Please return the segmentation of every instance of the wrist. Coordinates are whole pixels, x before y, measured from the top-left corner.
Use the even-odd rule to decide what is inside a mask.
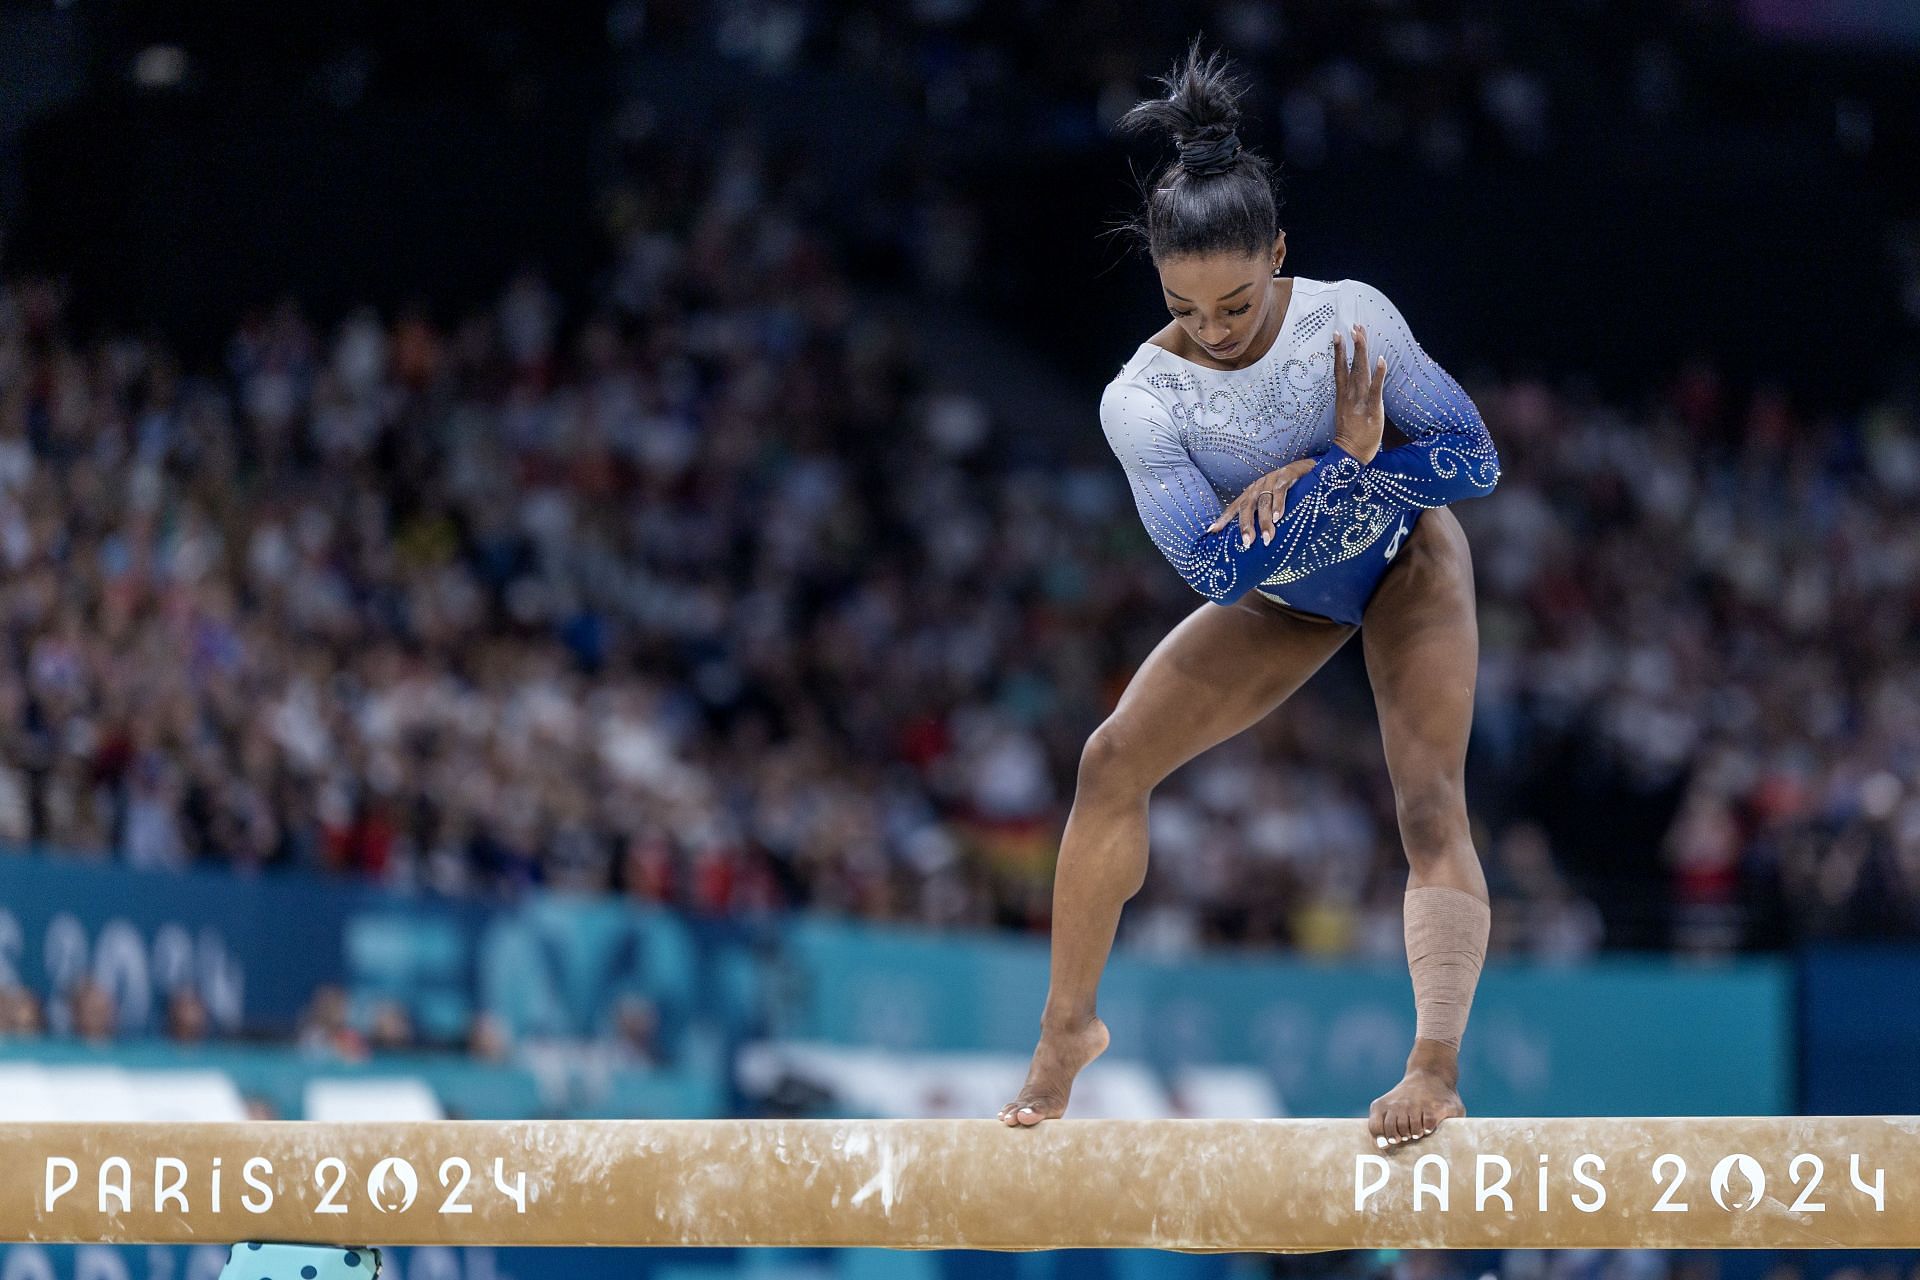
[[[1344,440],[1336,435],[1333,444],[1363,465],[1369,464],[1373,459],[1379,450],[1378,442],[1370,446]]]

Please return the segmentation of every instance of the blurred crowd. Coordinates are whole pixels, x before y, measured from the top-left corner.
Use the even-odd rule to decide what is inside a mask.
[[[799,907],[939,925],[1045,926],[1050,866],[1082,743],[1152,644],[1194,601],[1140,533],[1116,466],[1005,464],[1001,424],[969,390],[928,379],[909,318],[847,286],[830,245],[793,217],[762,154],[742,143],[698,181],[662,182],[625,208],[606,305],[570,324],[538,275],[515,277],[491,308],[456,317],[361,309],[323,328],[289,301],[240,320],[219,370],[187,370],[151,335],[74,341],[57,284],[17,281],[0,298],[0,840],[151,865],[307,866],[461,893],[539,884],[617,892],[723,915]],[[1638,407],[1612,406],[1535,381],[1472,387],[1507,460],[1499,492],[1461,510],[1477,549],[1484,639],[1476,785],[1502,950],[1578,957],[1604,942],[1605,886],[1576,884],[1556,857],[1553,807],[1523,786],[1547,747],[1575,735],[1591,758],[1674,796],[1660,880],[1631,888],[1677,905],[1685,941],[1717,949],[1742,944],[1757,900],[1791,903],[1791,929],[1849,931],[1920,923],[1920,684],[1910,641],[1920,603],[1920,530],[1901,516],[1920,484],[1913,422],[1891,408],[1855,421],[1802,416],[1777,393],[1734,393],[1703,366]],[[1369,709],[1336,674],[1166,783],[1153,805],[1154,873],[1129,926],[1145,946],[1274,941],[1328,954],[1397,947],[1401,862]]]
[[[1851,150],[1874,145],[1873,121],[1866,103],[1850,101],[1837,124],[1818,73],[1784,84],[1757,53],[1756,19],[1735,0],[1541,7],[1514,0],[1467,5],[1382,2],[1358,7],[1335,0],[1193,0],[1141,9],[1103,0],[930,0],[914,4],[846,6],[684,1],[665,5],[615,5],[611,31],[636,47],[710,50],[774,76],[809,70],[849,73],[891,93],[934,130],[954,130],[996,149],[1093,145],[1139,95],[1141,69],[1162,72],[1195,33],[1231,51],[1252,74],[1247,104],[1271,137],[1271,150],[1291,169],[1385,156],[1430,173],[1623,141],[1633,133],[1677,129],[1711,133],[1733,120],[1765,120],[1782,132],[1822,134]]]

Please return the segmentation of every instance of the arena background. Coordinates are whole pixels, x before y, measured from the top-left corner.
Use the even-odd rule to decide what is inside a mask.
[[[1496,923],[1464,1058],[1467,1100],[1482,1115],[1920,1113],[1920,946],[1920,436],[1920,9],[1894,2],[1124,4],[1013,0],[253,5],[5,1],[0,23],[0,1110],[6,1117],[988,1115],[1020,1079],[1044,987],[1049,872],[1081,742],[1190,596],[1143,537],[1094,413],[1101,384],[1159,319],[1150,266],[1111,234],[1153,156],[1108,129],[1198,31],[1255,74],[1250,139],[1283,162],[1290,271],[1380,284],[1482,406],[1506,466],[1498,495],[1460,510],[1476,549],[1484,652],[1470,788]],[[1358,652],[1345,653],[1273,721],[1187,766],[1155,795],[1155,865],[1102,998],[1119,1045],[1075,1094],[1083,1115],[1357,1115],[1396,1075],[1412,1021],[1398,922],[1404,871]],[[420,1250],[393,1258],[414,1279],[749,1275],[1757,1277],[1915,1274],[1913,1257],[1738,1254],[1331,1255],[1314,1259]],[[221,1251],[11,1246],[0,1280],[212,1277]]]

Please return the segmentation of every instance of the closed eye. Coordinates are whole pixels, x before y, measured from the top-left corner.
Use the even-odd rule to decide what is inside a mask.
[[[1225,314],[1235,317],[1246,314],[1251,308],[1251,301],[1235,309],[1231,309]],[[1192,310],[1184,311],[1168,308],[1171,314],[1181,319],[1195,314]]]

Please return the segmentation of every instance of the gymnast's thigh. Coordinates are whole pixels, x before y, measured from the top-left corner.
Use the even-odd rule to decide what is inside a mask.
[[[1233,605],[1203,603],[1180,622],[1150,653],[1088,745],[1109,762],[1121,765],[1150,787],[1192,757],[1259,721],[1293,693],[1343,645],[1357,628],[1293,612],[1252,592]]]
[[[1364,618],[1363,650],[1379,716],[1387,763],[1397,792],[1403,797],[1438,786],[1457,793],[1462,775],[1471,727],[1478,654],[1478,638],[1471,553],[1465,534],[1451,510],[1441,508],[1426,512],[1369,603]]]

